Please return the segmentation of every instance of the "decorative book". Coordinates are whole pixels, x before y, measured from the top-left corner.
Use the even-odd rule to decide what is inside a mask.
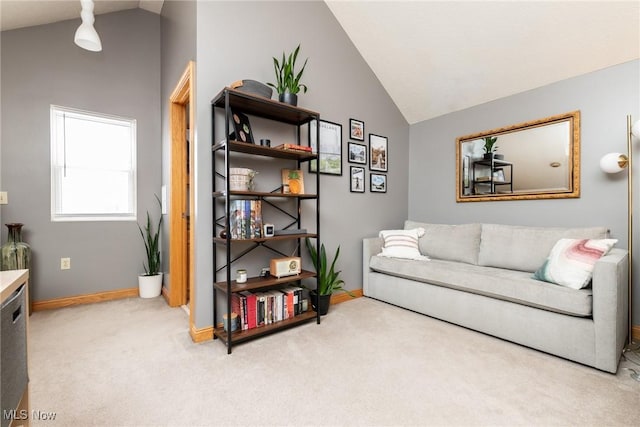
[[[282,169],[282,193],[287,194],[304,194],[304,178],[303,173],[301,169]]]

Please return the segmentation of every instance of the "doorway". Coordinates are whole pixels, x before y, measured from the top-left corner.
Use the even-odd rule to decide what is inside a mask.
[[[189,320],[190,328],[194,327],[194,294],[193,285],[194,281],[193,228],[190,223],[190,215],[193,210],[193,194],[194,188],[191,167],[193,163],[193,152],[192,145],[194,141],[195,116],[194,111],[194,81],[195,63],[190,61],[172,93],[169,100],[169,130],[171,138],[171,178],[170,195],[169,262],[170,284],[168,295],[168,304],[173,307],[189,305]]]

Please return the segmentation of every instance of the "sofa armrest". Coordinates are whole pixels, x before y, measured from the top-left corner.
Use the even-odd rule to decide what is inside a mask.
[[[614,248],[608,254],[597,261],[594,267],[592,283],[593,297],[593,316],[595,331],[595,343],[596,367],[611,372],[616,372],[618,363],[628,334],[628,267],[629,259],[627,250]]]
[[[362,269],[363,291],[364,295],[368,295],[368,277],[370,269],[369,268],[370,260],[372,256],[376,255],[382,251],[382,239],[378,237],[368,238],[363,239],[363,264]]]

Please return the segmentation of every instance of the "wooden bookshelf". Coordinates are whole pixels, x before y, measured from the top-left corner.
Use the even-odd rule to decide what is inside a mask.
[[[238,330],[233,332],[231,336],[233,343],[237,343],[248,340],[282,330],[282,329],[295,326],[308,321],[316,319],[317,315],[315,311],[309,309],[307,311],[297,315],[292,318],[246,330]],[[221,327],[214,328],[214,337],[220,338],[223,342],[228,343],[229,334]]]

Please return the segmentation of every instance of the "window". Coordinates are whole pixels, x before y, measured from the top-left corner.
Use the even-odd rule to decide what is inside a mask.
[[[136,120],[83,111],[51,105],[51,221],[85,221],[136,220]]]

